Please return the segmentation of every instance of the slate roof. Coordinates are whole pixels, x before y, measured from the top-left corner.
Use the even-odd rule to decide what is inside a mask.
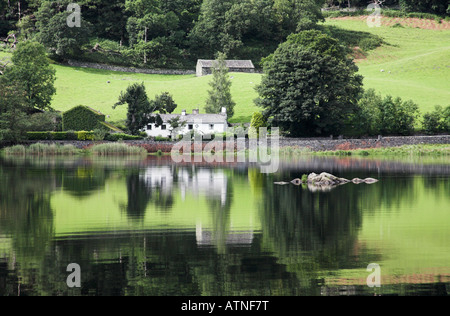
[[[253,69],[255,68],[251,60],[226,60],[225,62],[227,67],[230,68],[238,68],[249,69]],[[209,68],[213,67],[215,60],[207,60],[199,59],[197,64],[203,68]]]
[[[188,124],[200,124],[198,123],[207,124],[227,124],[227,116],[222,114],[188,114],[184,115],[178,114],[160,114],[160,116],[164,123],[168,123],[168,121],[174,118],[180,117],[180,122],[184,122],[184,121]]]

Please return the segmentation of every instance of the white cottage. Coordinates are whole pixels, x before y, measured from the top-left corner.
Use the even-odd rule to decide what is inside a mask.
[[[166,137],[171,137],[173,129],[170,124],[170,120],[179,117],[181,122],[185,122],[185,124],[182,128],[178,128],[175,135],[184,135],[190,132],[194,131],[201,134],[206,135],[226,132],[228,126],[226,109],[222,107],[222,112],[219,114],[200,114],[198,109],[192,111],[192,114],[187,114],[184,109],[181,114],[161,114],[160,116],[163,122],[163,125],[157,127],[155,123],[148,124],[145,131],[149,137],[155,137],[159,136]]]

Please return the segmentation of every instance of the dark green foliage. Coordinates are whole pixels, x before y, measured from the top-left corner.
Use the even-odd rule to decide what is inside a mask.
[[[365,51],[368,51],[374,49],[383,44],[383,39],[376,35],[366,32],[350,30],[343,29],[335,26],[329,25],[319,25],[315,28],[322,32],[336,39],[343,45],[351,49],[358,46]]]
[[[91,132],[83,131],[76,132],[26,132],[26,138],[31,141],[50,140],[59,140],[63,141],[68,140],[83,140],[81,141],[90,140],[96,140],[95,133],[90,131]]]
[[[384,135],[411,135],[414,131],[415,124],[419,116],[418,105],[411,101],[404,101],[400,98],[394,98],[391,96],[386,96],[383,100],[379,107],[380,111],[380,133]]]
[[[445,110],[440,106],[436,106],[433,112],[425,113],[423,116],[423,128],[426,133],[431,135],[434,134],[442,133],[446,132],[450,132],[450,105]]]
[[[62,131],[62,117],[60,113],[56,112],[45,112],[41,113],[36,113],[28,116],[28,123],[27,130],[30,131]]]
[[[86,106],[81,105],[71,109],[63,114],[62,118],[63,126],[63,131],[71,131],[69,130],[78,131],[92,131],[96,129],[107,129],[107,127],[100,123],[105,122],[105,115],[98,112]]]
[[[270,125],[278,127],[292,136],[304,136],[337,134],[341,131],[350,114],[356,109],[357,99],[362,90],[362,77],[356,73],[358,69],[352,61],[346,57],[346,51],[336,40],[314,29],[290,36],[286,42],[281,44],[265,67],[265,74],[260,85],[257,89],[260,97],[255,102],[264,109],[263,115],[270,120]]]
[[[55,71],[51,66],[47,58],[44,46],[34,41],[24,41],[18,45],[11,58],[13,66],[8,68],[5,72],[6,79],[22,87],[26,94],[25,96],[27,100],[26,105],[30,108],[35,108],[43,110],[50,109],[51,100],[56,90],[54,86],[55,76]]]
[[[126,104],[128,105],[127,118],[126,125],[130,133],[134,135],[138,135],[141,130],[149,123],[152,121],[151,115],[155,109],[151,105],[148,99],[144,83],[134,83],[127,88],[126,91],[121,93],[119,97],[119,100],[113,107],[114,110],[117,106]]]
[[[228,70],[225,63],[226,55],[221,52],[216,60],[213,68],[212,66],[212,78],[209,84],[211,88],[208,92],[208,97],[206,101],[205,110],[208,113],[218,114],[222,112],[222,108],[226,108],[228,118],[233,117],[234,113],[234,109],[235,103],[232,99],[231,92],[231,86],[232,84],[229,77]]]
[[[441,15],[445,15],[450,13],[449,11],[450,3],[446,0],[399,0],[400,7],[405,11],[410,12],[423,12]]]
[[[106,135],[104,139],[108,141],[133,140],[139,140],[143,138],[142,136],[138,136],[130,135],[122,133],[113,133],[115,134],[110,134]]]
[[[8,82],[5,77],[0,77],[0,141],[9,141],[16,142],[24,139],[27,126],[26,104],[27,102],[25,93],[21,88],[23,87],[17,85],[13,82]]]
[[[265,127],[267,126],[267,122],[265,120],[263,116],[260,112],[255,112],[252,116],[250,127],[253,129],[253,132],[256,132],[256,136],[259,137],[260,129],[260,128]]]
[[[69,2],[59,5],[60,4],[50,1],[46,1],[45,0],[36,14],[36,24],[37,32],[36,37],[39,42],[43,44],[54,54],[59,57],[65,58],[70,57],[75,57],[80,54],[82,45],[88,42],[91,31],[91,25],[83,19],[83,15],[81,13],[81,23],[80,27],[68,27],[67,20],[71,12],[66,11],[67,5]]]
[[[414,131],[419,115],[418,107],[413,101],[404,101],[400,98],[394,98],[389,95],[383,98],[381,95],[376,93],[372,88],[363,93],[358,103],[358,109],[354,112],[349,120],[350,130],[353,135],[404,135],[411,135]]]
[[[156,96],[154,100],[151,101],[151,107],[159,110],[161,114],[169,113],[170,115],[177,107],[177,105],[173,99],[172,95],[168,92],[164,92],[159,95]]]

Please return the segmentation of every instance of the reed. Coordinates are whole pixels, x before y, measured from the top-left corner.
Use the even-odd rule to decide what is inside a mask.
[[[148,154],[147,150],[141,147],[137,146],[132,146],[122,143],[107,143],[95,145],[88,150],[88,151],[94,155],[100,156],[123,155],[146,155]]]
[[[27,147],[23,145],[17,145],[5,148],[3,152],[7,155],[26,156],[63,156],[76,155],[82,152],[81,150],[72,145],[45,144],[40,143],[36,143]]]

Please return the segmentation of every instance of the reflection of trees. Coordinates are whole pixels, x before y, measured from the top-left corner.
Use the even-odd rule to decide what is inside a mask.
[[[207,201],[212,219],[213,225],[213,239],[220,254],[225,252],[227,234],[233,232],[229,232],[229,226],[230,214],[232,202],[232,194],[233,190],[232,181],[226,180],[226,197],[215,197],[211,195],[207,197]]]
[[[79,166],[76,168],[68,168],[62,171],[63,182],[63,186],[66,191],[70,194],[78,198],[90,196],[94,192],[102,188],[105,186],[105,182],[109,175],[109,171],[107,169],[90,166]]]
[[[151,197],[151,188],[148,188],[144,180],[140,177],[139,173],[134,172],[126,175],[126,183],[128,196],[127,199],[127,204],[125,207],[127,213],[129,217],[137,219],[143,218],[148,204]]]
[[[158,208],[162,210],[169,210],[174,203],[172,191],[166,191],[158,184],[152,184],[148,182],[139,170],[132,170],[126,174],[126,183],[128,196],[127,197],[127,203],[124,207],[129,217],[135,219],[143,219],[149,203],[151,202]]]
[[[55,187],[55,182],[54,175],[42,170],[25,168],[4,162],[0,162],[0,231],[6,235],[11,236],[13,249],[14,249],[12,261],[19,263],[16,269],[19,269],[22,283],[27,283],[35,278],[30,275],[31,272],[30,267],[39,268],[39,263],[42,263],[48,251],[50,242],[53,235],[53,214],[50,203],[50,196],[51,192]],[[40,274],[40,278],[44,279],[46,277]],[[18,291],[18,287],[14,289]]]

